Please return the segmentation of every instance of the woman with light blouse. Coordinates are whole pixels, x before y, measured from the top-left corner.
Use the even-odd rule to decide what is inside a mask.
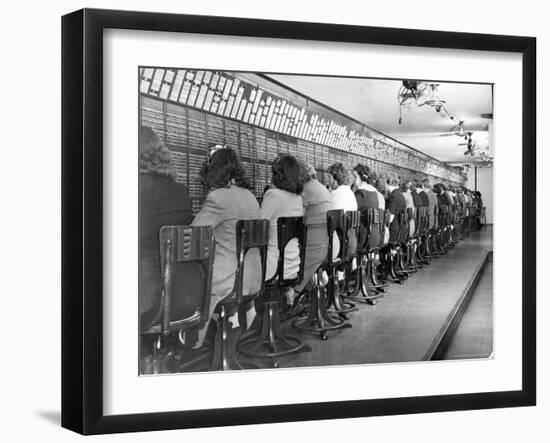
[[[269,220],[270,224],[269,242],[267,254],[266,280],[272,279],[276,272],[279,255],[277,229],[277,221],[279,217],[295,217],[304,215],[303,201],[301,196],[303,189],[303,178],[301,165],[295,157],[289,154],[281,154],[274,161],[272,165],[272,188],[265,192],[261,207],[261,218]],[[287,245],[285,250],[284,275],[285,279],[291,278],[298,274],[300,264],[299,249],[297,239],[292,239]],[[290,287],[286,293],[288,306],[294,304],[294,291]]]
[[[210,316],[212,316],[217,303],[231,292],[234,286],[235,274],[237,268],[236,245],[236,221],[243,219],[257,219],[261,218],[260,208],[255,197],[250,190],[250,185],[241,162],[237,155],[232,149],[223,147],[214,151],[201,171],[201,177],[208,193],[202,207],[193,220],[192,225],[199,226],[213,226],[216,244],[213,267],[211,293]],[[244,262],[243,294],[252,294],[259,290],[261,283],[261,268],[258,250],[254,248],[248,252]],[[256,313],[252,306],[247,312],[247,322],[249,326]],[[236,315],[231,320],[234,326],[238,325],[238,320]],[[204,330],[200,332],[199,338],[203,337]]]

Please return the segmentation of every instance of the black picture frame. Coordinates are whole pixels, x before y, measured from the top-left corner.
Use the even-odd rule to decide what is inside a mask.
[[[524,406],[536,405],[536,59],[536,38],[524,37],[369,27],[342,25],[155,13],[85,9],[63,16],[62,24],[62,426],[83,434],[94,434],[293,421]],[[522,242],[522,390],[512,391],[298,404],[105,416],[103,410],[103,299],[103,147],[103,31],[107,28],[325,41],[418,47],[512,52],[522,54],[522,157],[523,163]]]

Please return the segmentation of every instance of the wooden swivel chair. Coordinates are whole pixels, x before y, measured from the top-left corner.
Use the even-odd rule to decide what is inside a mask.
[[[347,235],[343,235],[346,230],[346,218],[343,210],[329,210],[327,214],[328,251],[327,258],[314,275],[311,282],[312,287],[310,309],[307,317],[296,319],[292,322],[292,327],[305,332],[318,333],[322,340],[326,340],[328,331],[351,327],[352,325],[346,321],[347,314],[357,308],[349,303],[343,302],[340,295],[337,277],[337,268],[345,262],[344,258],[347,254]],[[340,242],[340,248],[338,254],[333,259],[333,239],[336,234]],[[323,288],[320,283],[322,272],[328,273],[328,282]]]
[[[384,218],[385,211],[372,208],[366,208],[361,215],[361,231],[360,240],[358,246],[358,266],[356,272],[356,281],[353,290],[346,298],[367,303],[374,305],[379,297],[383,296],[387,284],[378,282],[374,263],[376,256],[379,252],[383,244],[385,231]]]
[[[202,329],[208,319],[210,301],[213,259],[215,250],[215,243],[212,227],[166,226],[160,229],[161,276],[162,282],[161,293],[154,306],[140,316],[140,334],[143,339],[153,339],[153,372],[158,374],[161,363],[158,359],[159,350],[163,347],[163,339],[173,335],[178,335],[181,342],[184,333],[193,329]],[[198,282],[198,287],[194,284],[190,286],[189,275],[193,275],[193,284]],[[170,355],[177,360],[180,356],[174,352]]]
[[[438,205],[435,205],[433,210],[434,220],[434,225],[430,232],[431,245],[430,246],[431,251],[431,255],[436,257],[444,254],[448,252],[442,247],[442,233],[440,213],[440,209]]]
[[[449,205],[448,227],[449,235],[448,233],[449,239],[449,247],[453,247],[458,241],[457,235],[458,229],[457,230],[458,220],[457,216],[458,214],[458,210],[457,205],[453,204],[454,205]]]
[[[348,220],[343,210],[331,210],[327,212],[327,229],[329,241],[327,258],[325,268],[329,279],[327,285],[327,311],[335,314],[347,320],[350,318],[349,313],[358,309],[356,305],[350,302],[344,301],[342,297],[342,290],[338,277],[338,272],[344,269],[347,261],[351,262],[356,253],[357,245],[357,232],[359,219],[357,210],[349,221],[353,221],[354,226],[348,229]],[[335,234],[338,238],[340,243],[340,248],[337,255],[334,258],[332,238]]]
[[[280,357],[300,352],[310,352],[312,347],[302,344],[299,339],[282,330],[280,325],[279,308],[279,298],[282,298],[284,289],[288,287],[294,287],[302,281],[304,272],[306,236],[307,232],[303,217],[282,217],[277,220],[277,238],[279,255],[275,275],[264,283],[264,307],[259,328],[243,335],[238,343],[237,350],[244,355],[253,358],[270,359],[273,367],[278,367]],[[298,241],[300,265],[297,275],[292,276],[284,276],[285,260],[285,250],[289,242],[294,239]]]
[[[409,235],[404,245],[404,270],[410,272],[414,272],[423,266],[416,261],[416,252],[418,240],[418,235],[420,226],[419,222],[417,218],[418,214],[417,208],[407,208],[407,218],[409,226],[410,226],[411,221],[414,221],[414,232],[410,233],[410,230],[407,231]]]
[[[422,206],[417,209],[417,222],[419,227],[418,232],[418,243],[416,251],[416,257],[418,261],[422,264],[428,264],[432,258],[429,253],[429,218],[428,207]]]
[[[370,232],[374,234],[371,241],[369,238],[369,251],[366,272],[366,287],[374,290],[377,294],[373,296],[378,299],[385,292],[388,285],[385,283],[378,281],[375,263],[376,255],[380,255],[384,245],[385,232],[389,222],[390,215],[389,211],[382,209],[373,209],[368,212],[368,217],[367,221],[370,226]],[[372,300],[372,304],[375,304],[376,300]]]
[[[446,205],[442,205],[440,208],[440,239],[441,247],[446,250],[450,249],[450,230],[449,211],[449,207]]]
[[[217,304],[215,311],[218,315],[218,323],[215,337],[210,370],[223,370],[253,368],[260,368],[264,365],[259,362],[237,355],[236,346],[237,337],[234,332],[232,323],[228,319],[238,311],[239,325],[243,331],[247,329],[246,308],[259,296],[263,293],[266,268],[266,260],[269,237],[269,220],[239,220],[236,224],[236,245],[237,267],[233,290]],[[261,269],[260,275],[256,276],[259,280],[259,290],[251,294],[244,294],[243,290],[246,258],[249,250],[258,250]]]
[[[398,227],[398,232],[394,239],[390,239],[389,243],[384,249],[384,269],[382,281],[388,281],[401,284],[408,278],[409,274],[404,271],[402,243],[404,243],[407,234],[408,226],[405,212],[402,211],[394,215],[394,222]]]
[[[344,261],[341,267],[345,273],[344,286],[342,293],[343,297],[351,299],[350,295],[356,294],[360,291],[359,276],[359,263],[361,254],[363,250],[366,239],[361,224],[361,213],[358,211],[346,211],[344,215],[345,219],[346,233],[347,237],[346,242],[346,250],[344,254]],[[354,261],[356,265],[355,271],[352,269]]]
[[[433,253],[436,255],[442,255],[448,252],[445,246],[445,219],[443,211],[444,211],[443,206],[436,205],[434,211],[436,224],[435,225],[433,237],[434,243]]]
[[[427,265],[429,263],[429,259],[424,256],[424,250],[423,246],[425,231],[425,226],[427,222],[426,217],[426,207],[422,206],[416,208],[415,221],[416,229],[414,237],[415,237],[415,243],[413,247],[413,262],[421,266]]]
[[[399,247],[397,249],[397,255],[396,253],[398,270],[401,274],[409,275],[417,271],[417,267],[412,267],[409,262],[410,251],[411,249],[410,220],[414,216],[410,208],[408,208],[400,219],[401,224],[400,229]]]

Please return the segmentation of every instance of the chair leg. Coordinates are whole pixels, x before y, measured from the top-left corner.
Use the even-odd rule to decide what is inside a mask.
[[[243,335],[239,341],[237,347],[238,352],[248,357],[257,358],[268,358],[272,359],[273,367],[279,367],[279,357],[301,352],[307,352],[311,351],[310,345],[305,345],[297,338],[284,332],[280,326],[279,311],[279,302],[275,299],[271,299],[265,303],[261,326],[258,330]]]
[[[242,356],[237,356],[237,345],[240,334],[240,328],[232,328],[232,323],[225,319],[220,322],[217,332],[209,371],[224,371],[231,370],[254,369],[266,368],[270,366],[267,362],[262,362]]]
[[[426,246],[426,250],[427,254],[430,259],[436,258],[438,255],[435,249],[435,234],[431,231],[427,236]]]
[[[416,249],[416,258],[419,263],[425,265],[430,263],[430,258],[427,256],[426,251],[426,237],[422,235],[418,239],[418,243]]]
[[[398,268],[399,272],[407,274],[407,275],[416,272],[416,269],[411,268],[407,267],[407,261],[410,254],[410,243],[408,242],[400,247],[398,251]]]
[[[385,267],[384,274],[381,280],[385,281],[389,281],[400,284],[403,284],[406,279],[408,278],[408,274],[398,271],[398,268],[400,260],[399,256],[401,252],[399,246],[395,246],[394,249],[390,248],[385,252],[384,267]]]
[[[346,299],[374,304],[376,303],[376,299],[384,295],[381,293],[386,291],[383,285],[377,286],[373,284],[369,286],[369,282],[375,281],[373,261],[374,257],[374,253],[369,253],[366,255],[361,257],[361,261],[359,266],[357,269],[357,276],[356,285],[357,291],[353,294],[345,296]]]
[[[144,359],[147,363],[147,366],[142,373],[151,374],[160,374],[173,373],[178,371],[178,362],[180,357],[179,352],[173,345],[169,337],[159,333],[152,341],[152,352],[151,357],[144,357]]]
[[[408,244],[407,251],[407,256],[406,269],[409,270],[416,271],[424,266],[419,264],[416,259],[417,243],[417,239],[411,239]]]
[[[351,324],[347,322],[342,318],[330,315],[327,311],[327,303],[324,289],[315,284],[311,292],[311,308],[307,318],[300,318],[296,319],[291,323],[292,327],[301,331],[319,333],[322,340],[326,340],[328,338],[327,331],[346,328],[352,328]]]
[[[349,320],[350,316],[349,313],[358,310],[357,306],[353,303],[343,301],[340,292],[339,283],[337,278],[336,269],[333,269],[329,276],[329,281],[327,287],[328,294],[327,297],[327,311],[334,313],[347,320]],[[332,311],[329,310],[332,308]]]
[[[362,267],[363,255],[358,255],[356,258],[358,264],[355,270],[355,277],[351,285],[350,279],[346,278],[345,281],[345,287],[343,296],[344,298],[353,300],[359,293],[361,289],[362,271]],[[347,269],[351,271],[351,262]]]
[[[377,299],[383,297],[386,291],[387,283],[382,284],[377,280],[376,275],[374,263],[375,255],[374,253],[369,253],[366,264],[366,268],[365,277],[362,284],[361,289],[364,301],[372,305],[376,305]]]
[[[368,260],[369,260],[367,272],[367,285],[379,292],[386,292],[386,288],[388,287],[388,284],[379,281],[377,276],[376,269],[374,262],[376,257],[376,252],[369,252]],[[370,286],[368,283],[370,281]],[[379,255],[381,254],[379,251]]]
[[[240,335],[240,328],[233,328],[233,324],[229,320],[224,310],[222,310],[218,321],[213,323],[215,327],[214,337],[211,348],[187,351],[193,356],[179,365],[179,372],[220,371],[250,369],[257,369],[269,367],[266,363],[253,360],[237,355],[236,345]],[[185,352],[182,357],[185,358]]]
[[[153,358],[152,362],[153,370],[153,374],[160,374],[160,366],[159,353],[162,343],[161,336],[160,333],[157,339],[153,341]]]
[[[439,229],[433,234],[433,247],[432,254],[438,256],[448,253],[447,252],[443,247],[442,242],[442,231],[443,230]]]

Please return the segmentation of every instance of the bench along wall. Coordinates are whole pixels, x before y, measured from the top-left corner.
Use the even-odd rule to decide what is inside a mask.
[[[205,193],[197,175],[213,144],[225,144],[238,152],[253,186],[255,195],[260,199],[264,188],[271,180],[271,162],[280,153],[289,153],[315,166],[321,182],[328,183],[327,168],[335,162],[341,162],[349,168],[363,162],[379,174],[395,174],[402,177],[421,179],[428,176],[435,182],[464,184],[465,176],[457,170],[420,153],[339,113],[270,81],[261,75],[179,69],[140,68],[140,125],[151,126],[171,151],[178,181],[188,186],[193,204],[193,212],[198,212]]]

